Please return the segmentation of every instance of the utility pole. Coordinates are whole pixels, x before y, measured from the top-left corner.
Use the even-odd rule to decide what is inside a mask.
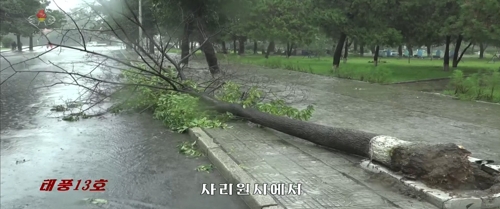
[[[137,1],[139,2],[139,18],[138,16],[139,22],[139,40],[138,42],[139,46],[142,46],[142,26],[141,28],[142,24],[142,0]]]

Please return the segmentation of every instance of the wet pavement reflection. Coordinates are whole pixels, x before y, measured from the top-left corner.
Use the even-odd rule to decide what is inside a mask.
[[[55,105],[62,104],[70,99],[78,99],[80,88],[62,85],[34,90],[29,87],[38,84],[47,84],[59,78],[53,75],[37,76],[34,80],[34,74],[21,73],[11,78],[1,86],[1,208],[31,209],[88,208],[153,209],[165,208],[169,209],[226,208],[248,208],[238,196],[216,195],[201,195],[202,183],[224,183],[225,181],[215,169],[211,173],[195,171],[198,166],[211,164],[206,158],[193,159],[180,154],[176,146],[182,142],[188,140],[187,136],[168,131],[160,121],[154,121],[149,114],[119,115],[108,115],[72,122],[62,121],[59,114],[49,110]],[[85,63],[85,56],[79,52],[67,50],[62,53],[51,53],[43,57],[44,61],[36,60],[15,67],[24,70],[54,69],[48,61],[82,72],[92,70]],[[74,191],[58,192],[55,185],[53,192],[39,191],[44,179],[64,179],[85,180],[107,179],[106,192]],[[22,61],[31,55],[22,54],[6,57],[12,63]],[[1,72],[1,81],[5,80],[13,71],[6,70]],[[88,199],[106,199],[106,204],[92,203]],[[10,64],[2,58],[1,68],[5,69]],[[114,54],[119,52],[107,49],[104,53]]]

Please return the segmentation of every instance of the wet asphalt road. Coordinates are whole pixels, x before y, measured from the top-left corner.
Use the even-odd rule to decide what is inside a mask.
[[[221,183],[226,182],[215,169],[209,173],[196,171],[197,166],[210,164],[206,158],[192,159],[178,153],[177,145],[188,139],[186,135],[169,132],[161,122],[153,120],[149,114],[116,116],[110,115],[73,122],[63,121],[49,109],[54,105],[63,104],[66,99],[74,99],[78,92],[77,88],[69,86],[58,86],[36,90],[29,87],[53,81],[56,77],[52,75],[40,75],[32,82],[34,74],[22,73],[11,78],[1,86],[1,209],[62,209],[73,208],[160,209],[208,209],[229,208],[233,209],[248,208],[238,196],[214,195],[200,195],[203,183]],[[51,192],[38,191],[44,179],[63,179],[90,180],[105,179],[109,181],[104,192],[75,191],[59,192],[55,189]],[[60,53],[51,53],[43,57],[45,62],[50,61],[63,65],[67,68],[72,67],[74,63],[85,59],[83,53],[67,50]],[[17,65],[15,69],[53,69],[50,65],[38,60],[34,60],[22,65]],[[19,62],[33,55],[28,53],[17,55],[3,53],[11,63]],[[82,199],[93,198],[105,199],[109,202],[104,205],[91,204]],[[4,70],[0,75],[2,81],[13,72]],[[84,63],[76,64],[76,70],[88,70]],[[1,68],[7,68],[8,64],[2,57]],[[117,53],[110,50],[104,53]]]

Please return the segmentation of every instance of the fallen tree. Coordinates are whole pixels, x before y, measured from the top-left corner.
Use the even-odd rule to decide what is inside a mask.
[[[107,30],[119,38],[121,37],[128,48],[133,49],[145,64],[140,66],[132,64],[128,61],[92,51],[88,51],[83,40],[83,49],[59,44],[53,44],[57,47],[76,50],[118,62],[127,68],[120,73],[127,73],[125,81],[118,81],[62,69],[57,71],[43,70],[16,70],[11,66],[15,73],[38,73],[65,74],[72,78],[68,81],[62,81],[55,84],[74,85],[82,87],[90,91],[102,94],[100,90],[86,86],[82,80],[93,82],[92,86],[96,87],[102,84],[139,88],[156,102],[164,102],[152,104],[166,111],[177,111],[175,115],[171,115],[161,117],[188,117],[188,112],[193,109],[181,109],[177,110],[169,109],[169,104],[179,102],[184,106],[197,102],[203,103],[204,108],[225,114],[229,113],[235,118],[243,119],[314,143],[329,148],[365,157],[384,165],[393,170],[400,172],[408,178],[422,181],[432,187],[437,187],[448,190],[457,189],[488,189],[498,182],[497,176],[486,173],[467,160],[471,152],[455,144],[418,144],[405,141],[393,137],[351,129],[331,127],[303,121],[310,116],[310,112],[277,113],[272,111],[266,111],[264,107],[252,99],[248,100],[248,91],[241,91],[231,92],[234,98],[230,100],[223,100],[217,93],[228,84],[227,79],[218,73],[211,74],[217,78],[207,77],[207,81],[217,81],[215,86],[207,85],[204,92],[200,90],[201,83],[190,82],[182,63],[208,42],[209,37],[201,36],[205,38],[199,41],[199,47],[178,60],[168,54],[170,40],[165,43],[157,43],[151,35],[139,25],[144,31],[144,35],[157,50],[160,56],[149,54],[141,45],[133,45],[137,42],[126,35],[119,35],[103,17]],[[191,112],[190,118],[200,119],[201,113]],[[164,64],[163,60],[168,60],[169,65],[173,66],[174,73]],[[121,31],[125,31],[115,18],[111,18]],[[131,22],[136,23],[140,22],[135,15],[129,18]],[[203,33],[204,27],[199,27],[199,33]],[[207,126],[216,128],[218,123]],[[75,22],[78,31],[83,31]],[[99,63],[98,67],[103,67],[104,63]],[[214,69],[211,64],[208,69]],[[202,123],[194,125],[207,125]],[[190,128],[186,126],[179,129]]]
[[[392,137],[351,129],[331,127],[270,114],[251,108],[244,108],[240,105],[223,102],[212,97],[190,91],[184,92],[199,98],[204,102],[211,105],[220,113],[228,112],[252,122],[326,147],[369,158],[386,166],[396,172],[400,172],[409,179],[420,180],[430,186],[448,190],[459,189],[479,189],[483,190],[491,188],[495,184],[499,183],[496,176],[487,174],[469,161],[470,152],[462,147],[455,144],[418,144],[405,141]]]

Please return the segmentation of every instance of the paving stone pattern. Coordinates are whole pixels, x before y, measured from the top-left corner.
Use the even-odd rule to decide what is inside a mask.
[[[286,70],[261,68],[242,66],[230,66],[226,68],[236,69],[247,74],[241,78],[260,76],[272,88],[277,92],[287,91],[297,96],[287,98],[288,102],[297,108],[303,108],[310,104],[314,105],[315,109],[311,122],[332,126],[350,128],[397,137],[403,140],[428,143],[454,143],[462,145],[473,153],[473,157],[500,161],[500,144],[498,140],[500,133],[500,105],[469,101],[461,101],[438,95],[404,89],[400,85],[396,86],[372,84],[361,82]]]
[[[500,105],[460,101],[426,93],[406,90],[402,88],[367,83],[278,69],[270,69],[254,66],[229,64],[220,66],[226,70],[232,70],[241,74],[238,78],[239,82],[250,84],[259,78],[268,83],[258,83],[279,92],[295,94],[295,98],[287,99],[293,106],[301,108],[312,103],[316,108],[311,121],[330,126],[352,128],[397,137],[408,141],[432,143],[457,143],[472,151],[474,157],[500,161],[498,137],[500,133]],[[377,208],[432,209],[437,208],[430,204],[404,196],[399,192],[373,180],[371,175],[357,166],[361,159],[322,148],[306,141],[267,129],[251,127],[245,124],[233,124],[234,128],[222,130],[216,129],[206,131],[251,175],[261,183],[282,182],[303,183],[303,196],[274,196],[285,208],[345,208],[360,209]],[[191,61],[189,66],[199,68],[207,67],[203,62]],[[301,100],[297,100],[300,94],[307,95]]]
[[[313,144],[304,142],[298,139],[263,128],[252,127],[243,123],[233,123],[231,129],[206,129],[207,133],[246,171],[260,183],[301,183],[303,195],[275,195],[274,198],[283,206],[288,209],[304,209],[343,208],[348,209],[377,208],[434,209],[435,207],[425,202],[410,198],[375,183],[366,182],[372,175],[358,167],[359,158],[333,152]]]

